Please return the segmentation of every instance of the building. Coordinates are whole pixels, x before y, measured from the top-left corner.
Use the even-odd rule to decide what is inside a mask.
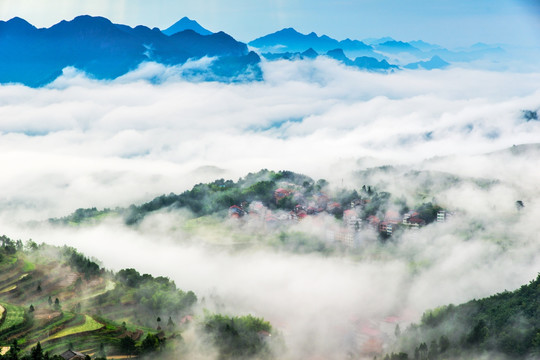
[[[437,214],[437,222],[439,223],[446,222],[449,218],[453,216],[454,214],[453,212],[449,212],[445,210],[439,210]]]
[[[446,211],[444,210],[439,210],[437,214],[437,222],[442,223],[440,222],[445,222],[446,218]]]
[[[346,228],[338,228],[334,233],[334,240],[341,243],[346,246],[350,248],[354,247],[355,245],[356,232],[354,229]]]
[[[70,349],[71,350],[69,350],[65,352],[60,355],[63,359],[68,360],[82,360],[86,359],[86,355],[82,353],[75,351],[74,351]]]
[[[380,222],[378,226],[378,229],[380,233],[384,233],[390,236],[392,235],[393,231],[395,228],[395,226],[397,225],[387,221],[382,221],[384,222]]]
[[[360,228],[362,220],[361,219],[358,215],[355,210],[351,209],[344,211],[343,216],[343,222],[346,227],[356,229],[356,230]]]
[[[229,208],[229,215],[231,218],[235,218],[237,219],[243,217],[245,214],[245,212],[243,208],[236,205],[234,205]]]
[[[410,228],[417,229],[421,227],[426,225],[425,221],[419,217],[419,213],[414,211],[411,211],[405,214],[403,219],[402,224]]]
[[[279,188],[274,191],[274,196],[276,203],[276,204],[281,200],[285,198],[291,194],[291,191],[283,188]]]

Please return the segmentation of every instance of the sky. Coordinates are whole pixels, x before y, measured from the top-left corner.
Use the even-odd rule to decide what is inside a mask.
[[[331,36],[340,40],[346,38],[360,39],[387,36],[407,41],[420,39],[449,47],[467,46],[479,42],[540,46],[540,4],[535,0],[440,0],[436,1],[422,0],[409,1],[393,0],[343,0],[337,1],[315,0],[267,0],[263,1],[237,0],[180,1],[174,0],[47,0],[0,0],[0,19],[7,20],[15,16],[22,17],[38,27],[48,27],[64,19],[68,20],[83,14],[104,16],[115,22],[133,26],[142,24],[151,27],[166,28],[184,16],[197,20],[201,25],[212,31],[225,31],[237,39],[246,42],[286,27],[293,27],[304,33],[314,32]]]

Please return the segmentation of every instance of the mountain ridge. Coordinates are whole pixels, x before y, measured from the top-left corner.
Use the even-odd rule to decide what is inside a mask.
[[[113,79],[134,69],[143,61],[153,61],[169,65],[183,64],[189,59],[198,59],[206,56],[217,58],[210,71],[218,69],[221,77],[231,78],[258,66],[259,58],[254,54],[250,54],[246,44],[237,41],[229,35],[222,32],[202,35],[192,30],[186,30],[167,36],[156,28],[153,29],[140,25],[133,28],[126,25],[114,24],[106,18],[81,15],[69,21],[64,20],[48,28],[38,29],[24,20],[16,18],[0,23],[0,47],[5,51],[0,59],[0,83],[16,82],[31,86],[42,86],[59,76],[64,68],[71,66],[83,71],[98,79]]]

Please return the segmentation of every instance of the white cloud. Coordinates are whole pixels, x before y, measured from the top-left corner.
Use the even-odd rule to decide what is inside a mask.
[[[539,74],[517,74],[454,69],[446,71],[405,71],[388,75],[369,73],[346,68],[326,58],[313,61],[283,61],[263,63],[265,82],[230,84],[211,82],[194,83],[182,80],[173,69],[150,63],[115,81],[102,82],[88,79],[73,69],[67,69],[63,76],[45,88],[33,89],[15,85],[0,86],[0,147],[3,167],[8,170],[3,178],[4,202],[14,198],[37,202],[49,197],[47,214],[60,214],[69,208],[87,206],[115,206],[117,202],[142,201],[141,193],[151,195],[180,190],[202,180],[183,177],[198,166],[212,165],[227,169],[233,178],[261,168],[292,169],[319,177],[332,177],[327,170],[339,160],[370,156],[393,162],[413,162],[438,155],[482,153],[536,140],[540,123],[520,120],[520,109],[538,109]],[[98,177],[112,168],[125,172],[125,178],[100,184],[90,182],[78,189],[72,185],[83,178]],[[66,178],[68,186],[60,189],[43,178],[44,171],[51,177]],[[120,191],[126,178],[142,187],[142,192],[126,186],[126,192]],[[21,178],[36,192],[20,191]],[[157,76],[161,85],[150,84]],[[183,186],[170,186],[174,181]]]
[[[535,166],[537,151],[516,156],[506,152],[485,156],[480,154],[538,140],[540,122],[521,120],[521,110],[540,108],[540,74],[497,73],[453,68],[445,71],[407,71],[386,75],[363,72],[341,66],[328,58],[314,61],[263,63],[265,81],[250,83],[187,82],[173,69],[150,63],[115,81],[94,81],[71,69],[47,88],[33,89],[15,85],[0,85],[0,189],[0,215],[3,230],[10,236],[75,246],[87,254],[101,258],[110,268],[137,267],[140,271],[169,276],[180,286],[203,295],[213,290],[237,311],[265,316],[292,333],[288,339],[292,349],[300,351],[307,339],[322,339],[319,351],[331,353],[343,340],[338,329],[352,317],[376,318],[396,312],[411,313],[412,321],[426,308],[486,295],[525,283],[537,274],[540,250],[532,236],[540,231],[537,224],[540,171]],[[290,255],[259,250],[236,253],[213,251],[203,246],[185,244],[186,233],[168,230],[183,217],[147,218],[146,228],[136,231],[114,222],[83,230],[38,228],[27,229],[18,222],[65,215],[79,207],[112,207],[150,200],[155,195],[186,190],[194,184],[222,177],[234,179],[262,168],[287,169],[339,182],[343,179],[357,187],[362,180],[353,171],[384,163],[411,165],[411,169],[449,172],[461,176],[497,180],[493,186],[484,189],[470,181],[440,188],[436,198],[461,211],[455,223],[427,227],[418,234],[407,234],[402,243],[380,250],[381,257],[357,263],[338,258]],[[413,192],[420,178],[400,174],[373,175],[372,180],[386,183],[390,192]],[[527,204],[522,215],[516,216],[513,206],[518,197]],[[475,230],[476,221],[488,226]]]

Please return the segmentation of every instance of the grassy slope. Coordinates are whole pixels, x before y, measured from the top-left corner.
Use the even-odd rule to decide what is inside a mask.
[[[49,249],[33,255],[20,252],[10,255],[4,255],[0,264],[0,303],[5,312],[0,323],[0,346],[8,346],[15,338],[26,352],[40,340],[44,350],[53,354],[64,352],[70,345],[77,349],[86,349],[88,353],[96,352],[103,343],[111,354],[116,353],[119,340],[126,330],[121,324],[96,315],[97,311],[95,299],[114,290],[117,285],[116,282],[101,275],[97,278],[85,279],[83,275],[68,266],[61,265],[57,258],[59,250]],[[136,318],[136,311],[129,302],[124,304],[120,298],[119,305],[124,307],[129,314],[123,318],[128,321],[126,329],[135,330],[142,330],[145,335],[156,330],[129,322]],[[48,297],[60,299],[61,309],[55,310],[53,305],[48,304]],[[81,302],[83,306],[80,313],[72,311]],[[75,284],[76,278],[82,278],[82,284]],[[34,313],[28,310],[31,304],[35,309]]]
[[[12,329],[14,329],[24,324],[25,320],[25,311],[22,307],[5,303],[0,303],[1,306],[5,309],[6,313],[5,319],[0,326],[0,334],[4,333]]]
[[[84,323],[81,325],[68,328],[61,331],[53,335],[44,341],[63,337],[80,333],[88,332],[98,330],[105,326],[98,322],[88,315],[84,315],[85,319]]]

